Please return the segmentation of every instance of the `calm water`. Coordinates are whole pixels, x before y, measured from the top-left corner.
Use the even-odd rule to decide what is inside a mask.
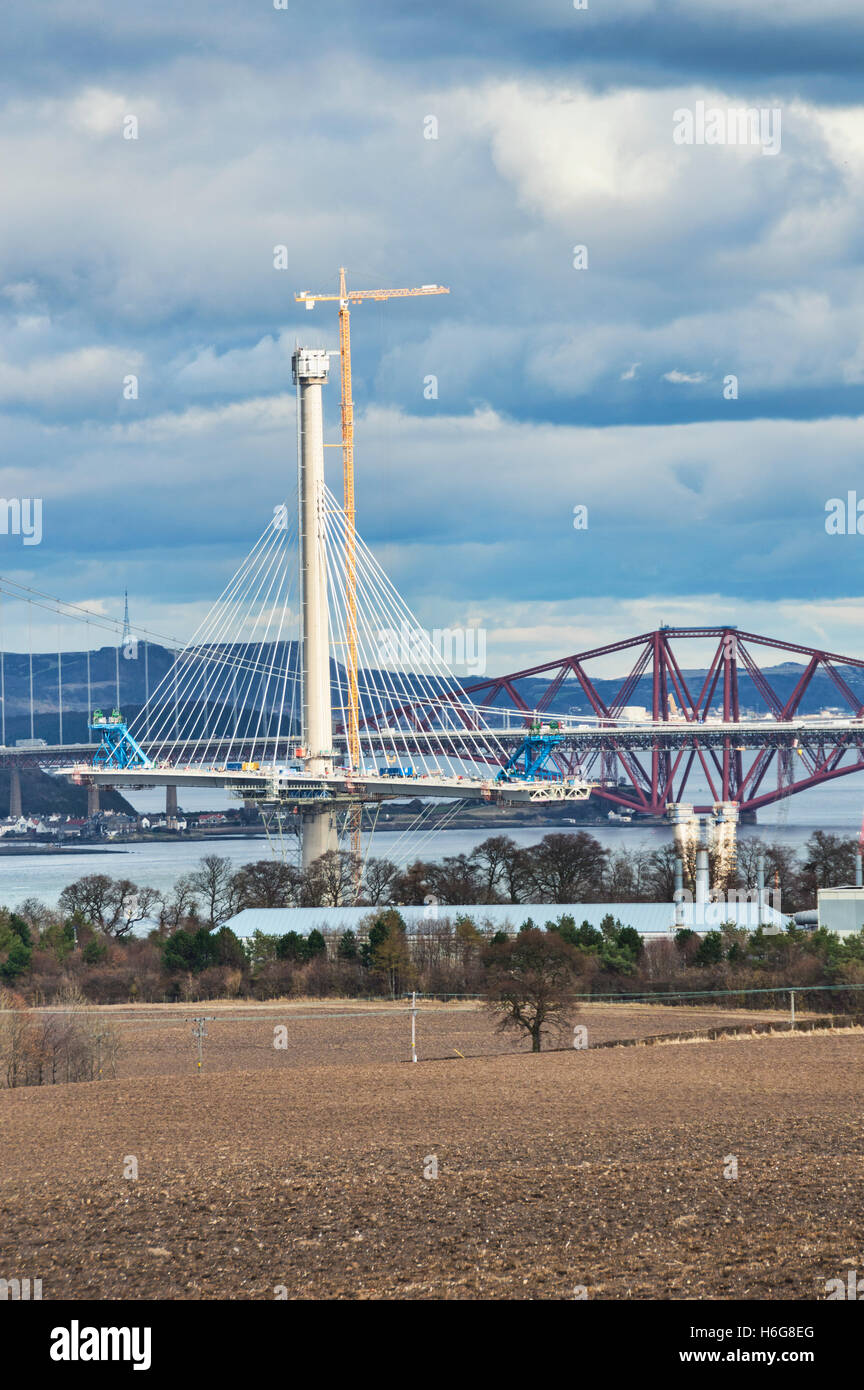
[[[271,854],[265,838],[250,840],[202,840],[190,843],[139,843],[70,855],[59,853],[42,856],[14,855],[0,857],[0,904],[14,906],[30,895],[54,905],[64,885],[88,873],[108,873],[168,891],[180,875],[191,870],[205,854],[214,853],[229,859],[236,867]],[[864,811],[864,778],[851,777],[836,784],[801,793],[762,813],[759,825],[740,827],[741,838],[757,836],[799,847],[816,828],[844,835],[858,835]],[[369,853],[405,862],[415,858],[433,859],[469,852],[494,830],[443,830],[431,836],[426,832],[408,834],[377,830]],[[603,845],[614,851],[639,847],[658,848],[671,840],[669,827],[610,826],[587,827]],[[164,809],[164,793],[148,793],[131,797],[138,810]],[[186,792],[186,809],[223,809],[222,803],[216,804],[212,792],[201,790],[196,795],[207,798],[206,804],[195,800],[196,792]],[[520,845],[530,845],[548,831],[541,829],[505,831]]]

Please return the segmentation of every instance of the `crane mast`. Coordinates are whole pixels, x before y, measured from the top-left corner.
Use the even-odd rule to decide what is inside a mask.
[[[347,288],[345,267],[339,267],[339,294],[304,292],[295,294],[295,300],[306,304],[307,309],[313,309],[317,300],[338,302],[341,373],[341,405],[343,480],[343,504],[346,538],[346,640],[347,707],[348,727],[346,731],[349,763],[352,771],[360,771],[359,702],[357,655],[357,616],[353,398],[352,393],[350,327],[350,302],[450,293],[448,288],[434,284],[411,288],[356,290]]]
[[[347,735],[349,764],[352,770],[359,770],[360,757],[359,738],[359,702],[357,658],[356,534],[355,527],[353,404],[351,372],[350,317],[345,282],[345,269],[340,267],[339,333],[340,347],[342,452],[343,462],[343,505],[346,527],[346,633],[347,645],[348,723]]]

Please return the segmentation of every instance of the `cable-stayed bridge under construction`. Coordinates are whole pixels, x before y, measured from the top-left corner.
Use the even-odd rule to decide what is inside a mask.
[[[298,348],[292,360],[298,395],[297,498],[280,504],[191,640],[166,655],[166,639],[125,626],[116,650],[116,697],[109,712],[93,711],[86,740],[63,739],[63,660],[58,655],[59,737],[53,745],[33,738],[6,745],[6,703],[0,762],[14,769],[31,763],[62,768],[92,788],[166,786],[169,807],[180,787],[224,786],[272,817],[295,816],[302,825],[303,859],[309,861],[337,844],[337,813],[392,798],[450,802],[547,802],[586,799],[592,791],[623,812],[658,816],[682,804],[691,775],[707,787],[708,810],[724,806],[747,812],[864,767],[864,707],[856,691],[864,661],[723,627],[662,629],[505,676],[464,683],[457,679],[354,528],[353,512],[325,486],[322,395],[329,376],[329,353]],[[120,647],[131,642],[139,648],[144,667],[144,697],[128,724],[120,712]],[[5,579],[0,585],[3,595],[89,624],[99,617]],[[635,662],[612,696],[602,694],[590,664],[630,652]],[[756,658],[759,649],[799,659],[791,689],[778,690]],[[818,678],[827,679],[842,704],[826,713],[803,713],[808,691]],[[681,656],[682,641],[716,644],[697,686]],[[561,693],[569,688],[580,694],[579,712],[558,712]],[[742,680],[762,707],[741,713]],[[148,655],[159,652],[162,664],[149,681]],[[648,686],[648,706],[633,708],[631,699]],[[30,727],[33,732],[33,652],[30,656]],[[5,678],[0,640],[0,688]],[[87,694],[92,692],[87,652]]]

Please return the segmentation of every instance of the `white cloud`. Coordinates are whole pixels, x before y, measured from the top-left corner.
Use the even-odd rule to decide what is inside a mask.
[[[3,286],[0,292],[13,303],[20,307],[29,303],[36,296],[37,286],[33,280],[7,284]]]
[[[82,410],[96,406],[104,410],[121,398],[124,375],[141,371],[143,360],[141,354],[117,348],[83,347],[74,351],[52,356],[36,358],[22,365],[0,360],[0,403],[7,405],[43,406],[49,413],[58,407],[72,405]],[[45,319],[34,319],[29,323],[30,328],[44,326]]]
[[[863,654],[861,635],[864,619],[864,596],[812,603],[793,599],[768,601],[756,598],[745,600],[721,590],[696,597],[685,594],[660,594],[628,599],[610,594],[581,599],[575,612],[571,602],[503,604],[493,615],[486,613],[487,671],[491,677],[621,642],[664,624],[675,627],[710,627],[727,622],[754,634],[859,657]],[[592,660],[590,674],[610,678],[624,675],[632,662],[625,651]],[[706,664],[716,648],[717,638],[689,639],[682,648],[690,665]],[[753,647],[763,665],[797,658]],[[447,598],[430,597],[426,606],[451,611]]]
[[[91,133],[102,135],[114,134],[122,135],[123,122],[130,110],[130,104],[124,96],[100,88],[89,87],[69,103],[69,116],[73,124]]]
[[[176,385],[184,392],[192,395],[257,393],[266,388],[276,389],[291,379],[291,357],[295,334],[266,335],[251,347],[238,348],[219,353],[211,346],[196,350],[188,360],[178,360],[170,365]]]
[[[704,382],[707,379],[706,374],[697,372],[689,373],[674,369],[664,374],[664,379],[674,384],[686,383],[691,384]]]
[[[110,427],[110,434],[119,441],[159,444],[197,436],[221,438],[284,431],[286,441],[291,440],[290,427],[296,414],[294,397],[285,395],[280,397],[258,398],[217,407],[191,407],[181,412],[170,412],[142,420],[116,424]]]

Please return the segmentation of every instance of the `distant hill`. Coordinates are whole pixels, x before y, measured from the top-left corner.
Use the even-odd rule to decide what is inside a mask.
[[[830,677],[820,671],[812,679],[799,708],[800,713],[815,714],[824,708],[837,707],[846,710],[848,706]],[[791,695],[806,668],[804,664],[787,662],[771,667],[762,668],[764,676],[783,704]],[[588,715],[594,712],[574,676],[564,682],[548,708],[551,713],[565,714],[569,712]],[[748,673],[738,668],[739,703],[741,710],[765,710],[765,702]],[[550,683],[550,679],[533,677],[516,683],[515,688],[529,707],[535,707]],[[858,699],[864,704],[864,669],[838,665],[837,670]],[[652,703],[652,682],[649,674],[639,680],[627,701],[628,705],[643,706],[650,710]],[[624,681],[624,675],[614,679],[598,679],[593,681],[596,691],[608,708]],[[683,670],[684,679],[694,700],[698,697],[708,673],[706,668]],[[712,703],[716,708],[722,700],[722,684],[718,683]],[[502,696],[495,703],[505,705],[509,702]],[[673,691],[676,705],[680,704],[677,694]]]
[[[53,813],[75,817],[86,817],[88,806],[88,788],[83,785],[76,785],[66,778],[49,775],[37,768],[22,768],[20,772],[22,807],[26,815],[47,815]],[[120,793],[111,788],[102,787],[100,791],[100,809],[126,813],[135,816],[134,808]],[[10,802],[10,770],[0,769],[0,815],[6,816]]]

